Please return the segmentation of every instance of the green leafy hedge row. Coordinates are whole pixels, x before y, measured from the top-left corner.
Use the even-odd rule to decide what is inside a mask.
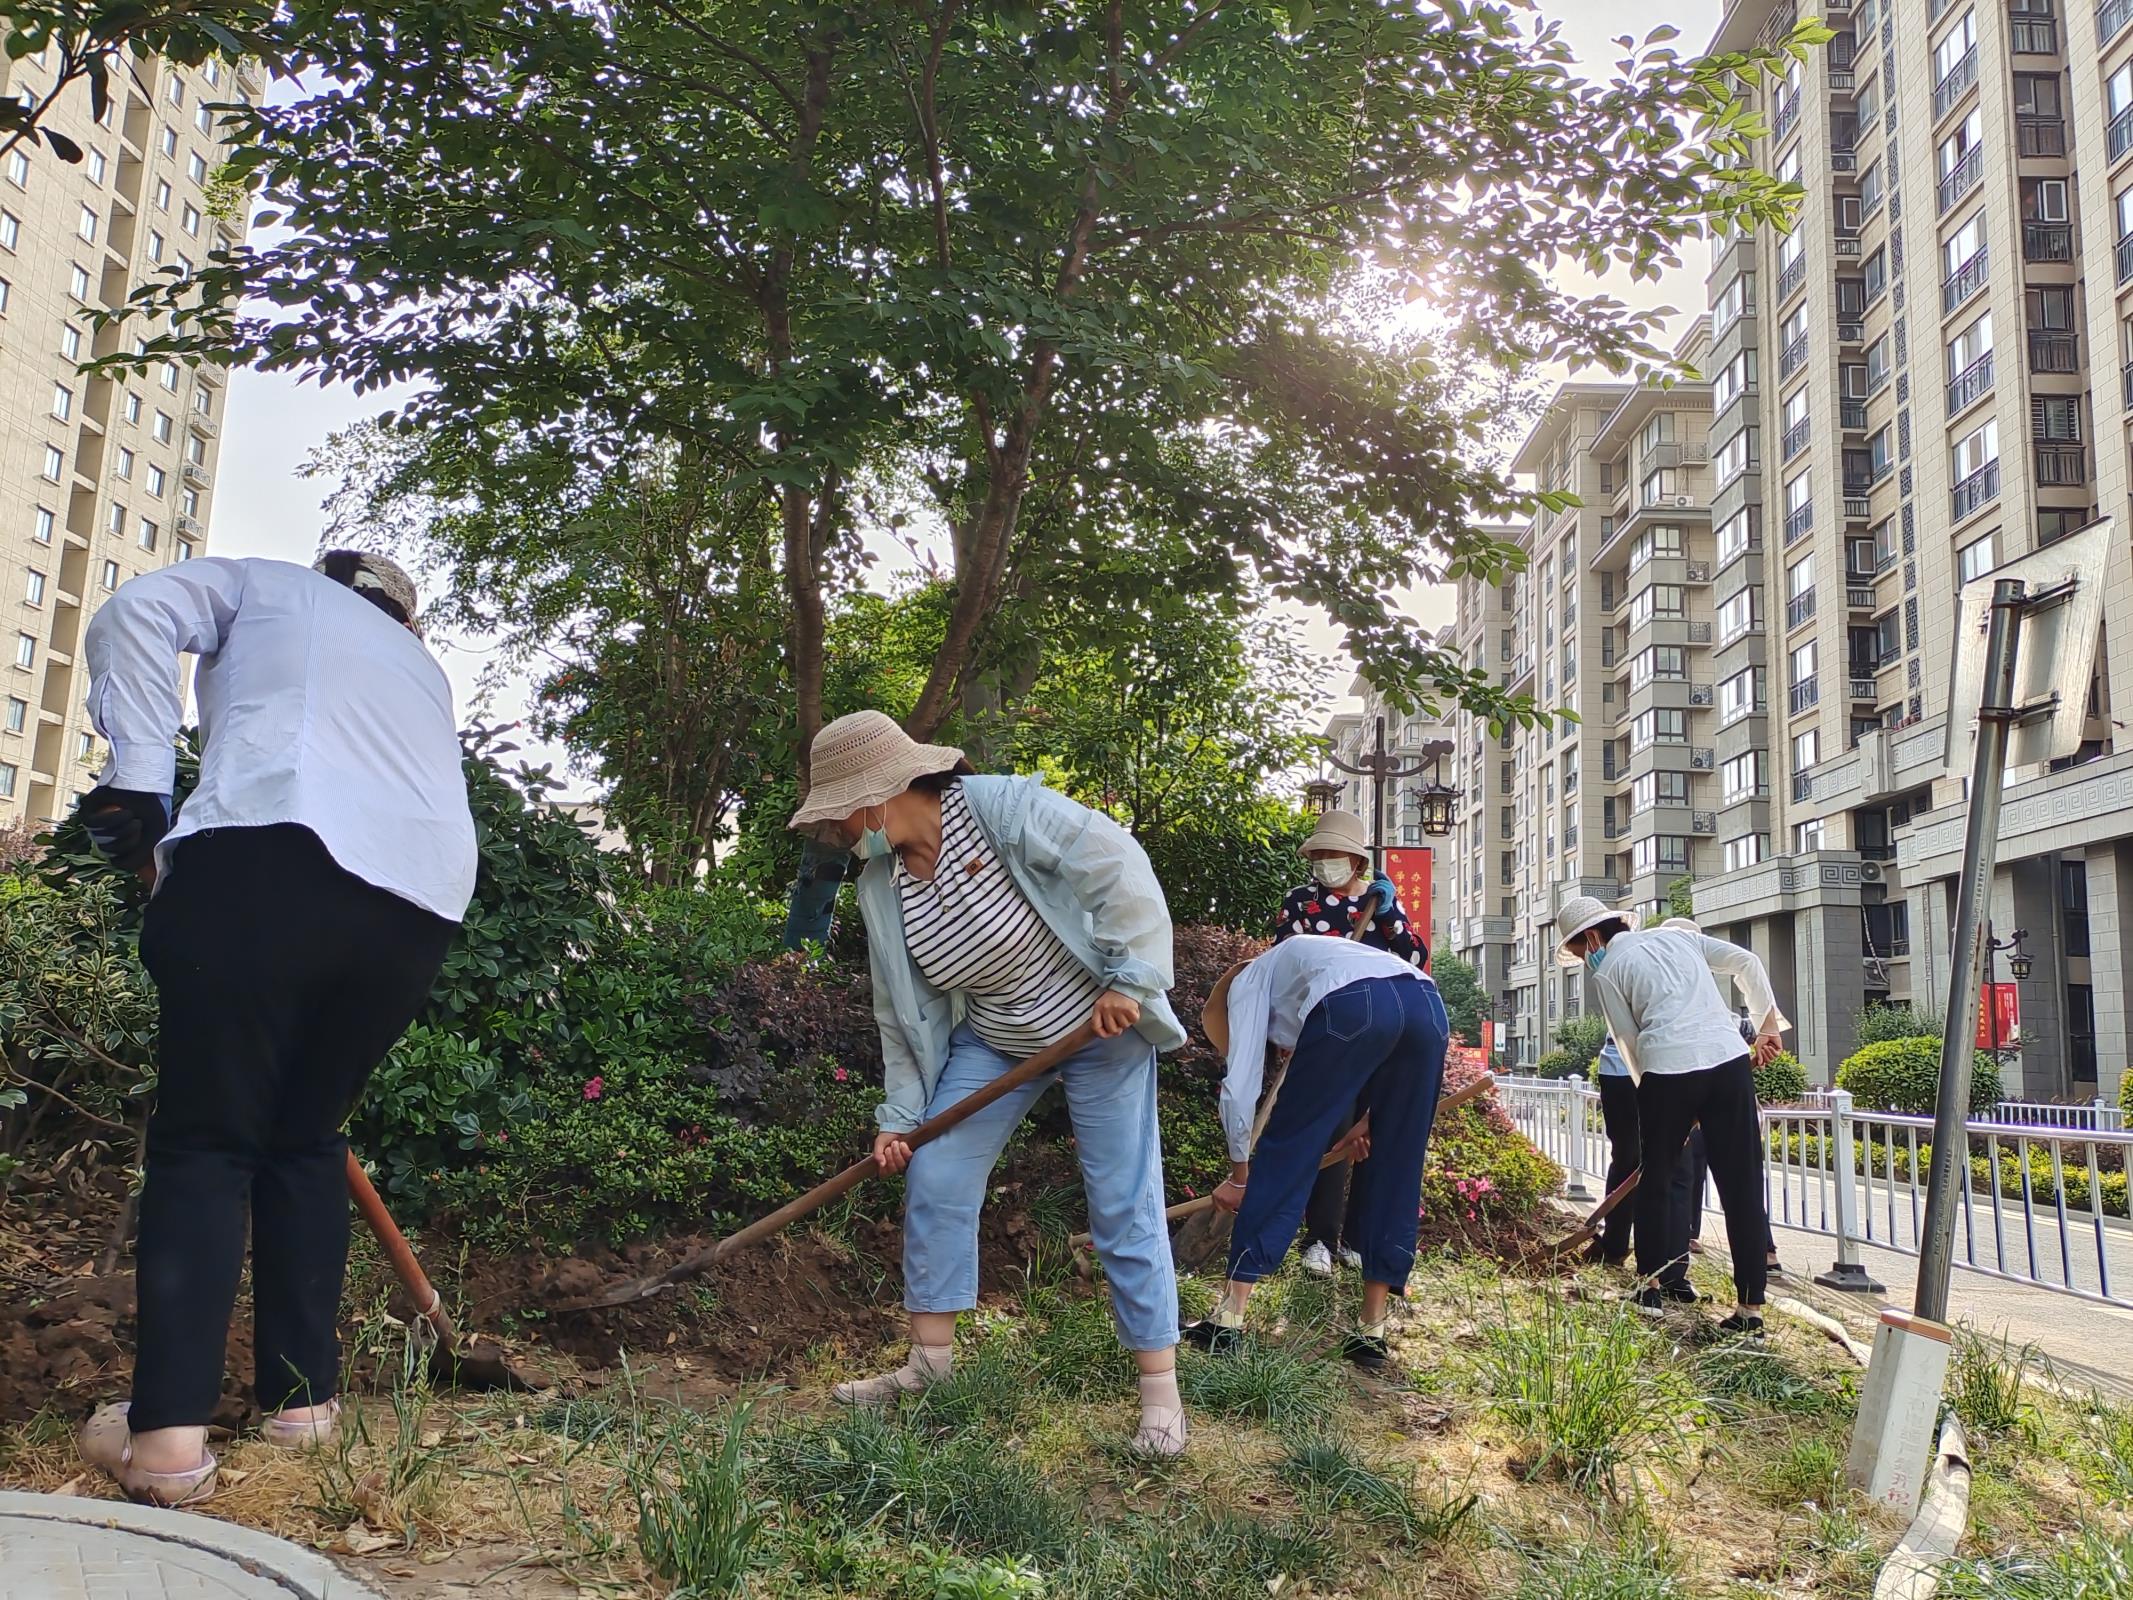
[[[2049,1151],[2032,1148],[2027,1159],[2029,1193],[2037,1206],[2054,1206],[2060,1198],[2062,1174],[2065,1204],[2070,1212],[2090,1213],[2092,1189],[2085,1159],[2079,1167],[2062,1164],[2061,1174],[2054,1174]],[[2017,1200],[2023,1196],[2024,1162],[2016,1150],[2002,1143],[1992,1157],[1977,1151],[1970,1156],[1972,1190],[1989,1197],[1996,1178],[2001,1196]],[[1907,1184],[1913,1176],[1913,1159],[1909,1145],[1853,1139],[1853,1170],[1860,1175]],[[1830,1138],[1818,1133],[1786,1133],[1774,1128],[1768,1133],[1768,1155],[1813,1168],[1827,1165]],[[2128,1175],[2122,1168],[2098,1171],[2096,1184],[2106,1216],[2133,1217],[2129,1209]],[[1916,1178],[1923,1187],[1931,1158],[1931,1146],[1922,1140],[1917,1147]]]

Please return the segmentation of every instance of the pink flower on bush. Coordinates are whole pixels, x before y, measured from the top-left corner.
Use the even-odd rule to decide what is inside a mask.
[[[833,1080],[839,1083],[848,1082],[849,1074],[846,1068],[840,1066],[833,1069]]]
[[[583,1096],[588,1102],[600,1099],[604,1091],[604,1077],[596,1075],[583,1084]]]

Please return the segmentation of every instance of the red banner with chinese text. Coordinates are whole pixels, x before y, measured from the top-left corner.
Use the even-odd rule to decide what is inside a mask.
[[[1982,985],[1975,1047],[1982,1050],[2008,1047],[2019,1042],[2020,1024],[2018,986],[2011,983]]]
[[[1385,873],[1392,881],[1410,926],[1425,939],[1431,934],[1432,880],[1432,850],[1427,847],[1398,847],[1385,850]]]

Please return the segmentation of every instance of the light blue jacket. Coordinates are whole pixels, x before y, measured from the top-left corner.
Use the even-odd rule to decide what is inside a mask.
[[[1611,1034],[1605,1040],[1599,1053],[1597,1071],[1599,1076],[1630,1076],[1628,1065],[1620,1053]]]
[[[1167,905],[1144,851],[1126,830],[1108,818],[1045,787],[1040,777],[973,776],[961,782],[974,819],[1013,880],[1062,943],[1104,985],[1140,1002],[1137,1031],[1161,1052],[1178,1048],[1188,1037],[1165,996],[1173,982],[1172,927]],[[901,1133],[918,1125],[947,1059],[950,1036],[963,1015],[961,1000],[929,985],[907,952],[892,856],[870,860],[858,878],[857,897],[867,929],[874,1010],[880,1028],[885,1072],[885,1100],[875,1113],[881,1130]]]

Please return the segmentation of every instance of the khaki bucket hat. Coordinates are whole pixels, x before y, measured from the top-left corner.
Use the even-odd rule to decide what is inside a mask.
[[[1226,1055],[1229,1047],[1230,1033],[1227,1015],[1227,999],[1234,980],[1250,963],[1250,958],[1233,963],[1216,981],[1202,1010],[1201,1021],[1203,1030],[1217,1051]]]
[[[1580,958],[1570,954],[1565,947],[1575,938],[1597,925],[1612,920],[1621,921],[1627,929],[1635,929],[1639,921],[1634,912],[1615,909],[1595,897],[1580,895],[1565,901],[1557,914],[1557,959],[1560,966],[1573,969],[1581,964]]]
[[[1330,810],[1319,818],[1313,832],[1302,844],[1301,853],[1307,856],[1317,851],[1336,852],[1361,858],[1367,863],[1372,855],[1364,821],[1354,814],[1343,810]]]
[[[963,751],[954,747],[917,743],[892,719],[879,711],[865,710],[837,718],[818,733],[811,747],[811,787],[805,801],[787,825],[795,830],[842,819],[863,808],[881,805],[910,788],[915,779],[969,767]]]

